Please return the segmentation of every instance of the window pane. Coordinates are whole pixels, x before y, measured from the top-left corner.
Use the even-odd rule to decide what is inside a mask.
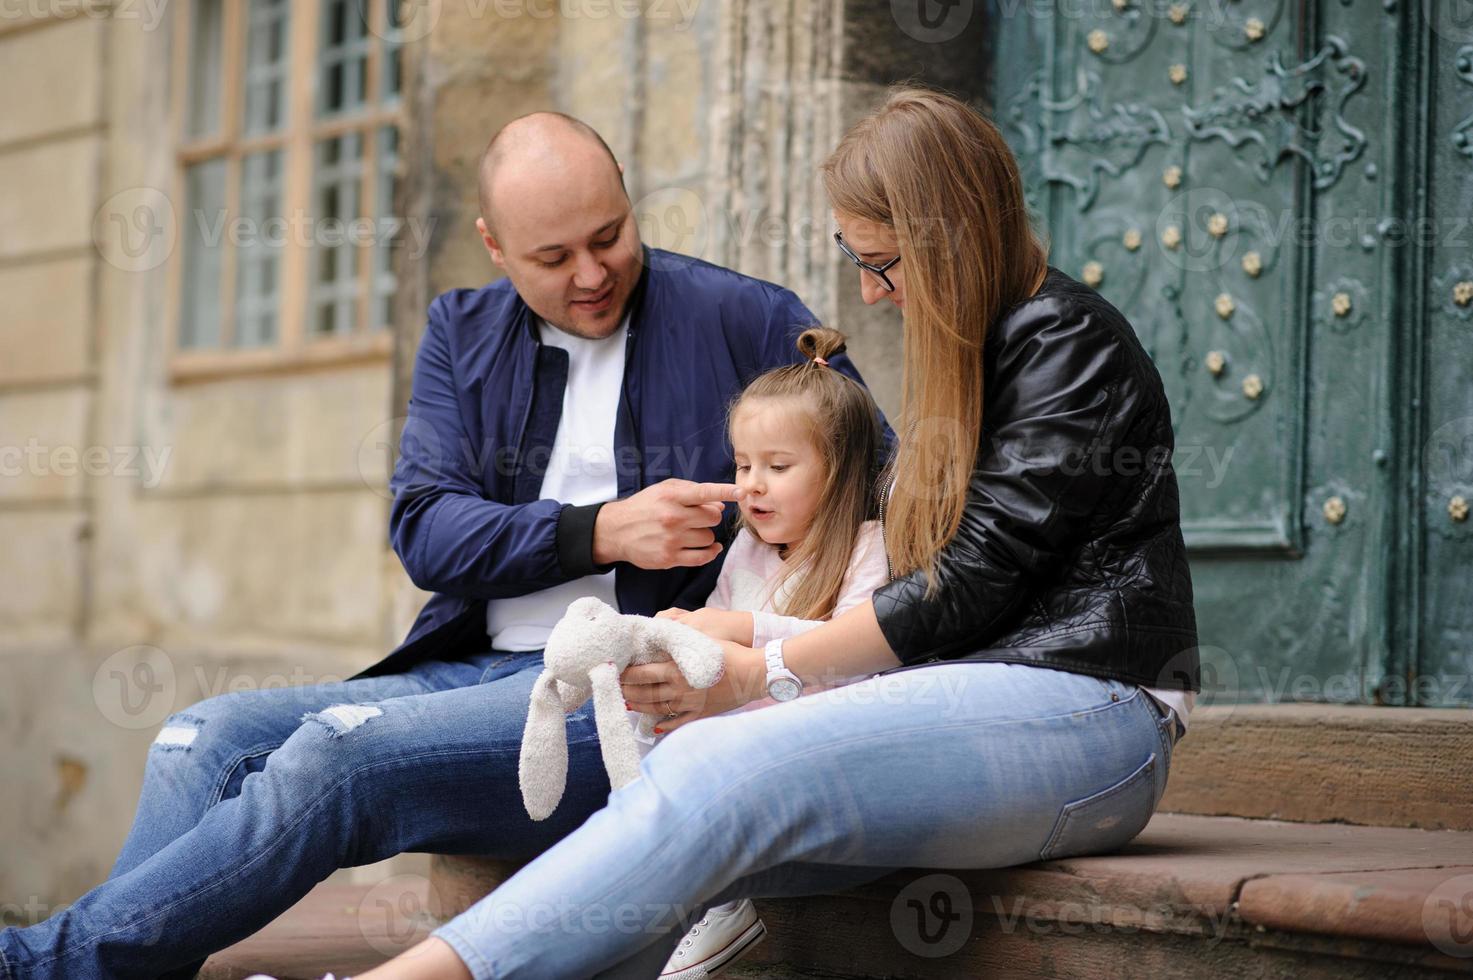
[[[386,7],[387,27],[384,34],[381,56],[382,87],[379,101],[385,103],[396,103],[401,93],[402,75],[401,52],[402,48],[402,24],[400,0],[385,0]]]
[[[375,254],[373,258],[372,309],[371,326],[375,329],[385,329],[392,325],[392,300],[397,285],[392,264],[393,249],[399,243],[404,220],[395,212],[395,192],[399,183],[399,132],[397,126],[383,126],[377,132],[377,165]]]
[[[260,346],[274,343],[277,335],[278,286],[280,255],[284,240],[282,206],[282,151],[273,150],[247,156],[242,160],[241,197],[242,234],[236,245],[237,271],[236,320],[234,341],[237,346]]]
[[[190,43],[189,91],[186,135],[195,138],[213,135],[219,131],[222,80],[221,59],[223,28],[223,0],[195,0],[190,13],[192,29]]]
[[[282,128],[286,123],[289,88],[287,83],[289,68],[289,6],[286,0],[250,0],[247,7],[244,116],[242,126],[244,134],[248,136],[271,132]]]
[[[357,319],[358,300],[357,251],[351,242],[352,224],[360,215],[359,197],[363,168],[363,142],[361,133],[355,132],[319,141],[315,151],[311,224],[313,236],[311,305],[308,322],[312,333],[320,335],[352,333]]]
[[[367,101],[367,61],[371,43],[368,27],[369,0],[323,0],[318,61],[319,72],[317,110],[319,116],[327,116],[352,111],[364,106]]]
[[[180,313],[179,346],[185,348],[212,347],[219,345],[221,313],[221,270],[226,222],[225,202],[226,162],[222,157],[187,167],[185,176],[186,208],[181,237],[183,252],[183,277]]]

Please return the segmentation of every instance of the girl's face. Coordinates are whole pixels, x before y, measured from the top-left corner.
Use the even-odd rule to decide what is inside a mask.
[[[809,435],[806,413],[790,399],[756,398],[744,400],[733,415],[731,430],[737,484],[747,492],[740,506],[749,527],[766,543],[794,547],[804,539],[816,515],[826,474],[821,454]]]
[[[834,218],[846,242],[862,261],[875,266],[882,266],[899,256],[897,237],[892,227],[836,211]],[[903,259],[884,272],[894,287],[894,291],[887,291],[877,276],[863,268],[856,268],[863,301],[869,306],[885,298],[903,311],[905,303],[905,262]]]

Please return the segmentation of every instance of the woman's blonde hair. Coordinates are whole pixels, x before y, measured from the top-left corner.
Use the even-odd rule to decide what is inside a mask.
[[[967,104],[945,94],[919,88],[895,89],[880,107],[849,130],[820,170],[834,211],[894,228],[904,271],[904,360],[899,445],[889,474],[895,485],[885,510],[885,541],[896,576],[923,570],[930,590],[935,588],[935,560],[959,526],[979,446],[983,422],[983,347],[988,328],[1004,311],[1031,295],[1047,269],[1047,251],[1030,226],[1020,174],[1014,156],[994,125]]]
[[[735,422],[739,410],[759,399],[786,400],[806,419],[807,436],[818,450],[824,471],[820,497],[812,524],[797,547],[788,556],[781,574],[770,586],[772,596],[778,594],[783,582],[793,581],[791,592],[779,603],[778,613],[806,619],[827,619],[836,607],[863,521],[875,517],[877,480],[884,437],[878,408],[867,390],[858,382],[820,362],[845,351],[845,335],[831,328],[813,327],[798,336],[797,347],[807,360],[766,372],[747,386],[730,407],[729,425]]]

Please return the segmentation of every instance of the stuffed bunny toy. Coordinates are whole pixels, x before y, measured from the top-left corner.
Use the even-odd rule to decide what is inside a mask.
[[[544,652],[544,669],[533,687],[519,763],[519,779],[525,806],[533,821],[548,818],[562,797],[567,779],[568,755],[565,714],[574,711],[592,696],[602,755],[612,788],[616,789],[638,778],[640,757],[618,680],[626,666],[673,660],[693,688],[707,688],[719,681],[725,659],[720,645],[695,629],[671,620],[621,614],[594,596],[575,600],[552,630]],[[641,717],[641,730],[647,734],[651,716]]]

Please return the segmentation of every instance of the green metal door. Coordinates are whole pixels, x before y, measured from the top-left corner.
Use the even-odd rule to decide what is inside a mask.
[[[1053,264],[1096,287],[1128,315],[1161,372],[1173,405],[1184,530],[1192,561],[1207,698],[1468,704],[1473,692],[1455,681],[1473,670],[1473,535],[1454,501],[1473,494],[1473,312],[1457,284],[1473,278],[1469,233],[1450,233],[1473,212],[1473,46],[1457,35],[1457,17],[1392,0],[1194,0],[1177,3],[1136,0],[1014,5],[998,0],[992,110],[1024,165],[1032,205],[1052,240]]]

